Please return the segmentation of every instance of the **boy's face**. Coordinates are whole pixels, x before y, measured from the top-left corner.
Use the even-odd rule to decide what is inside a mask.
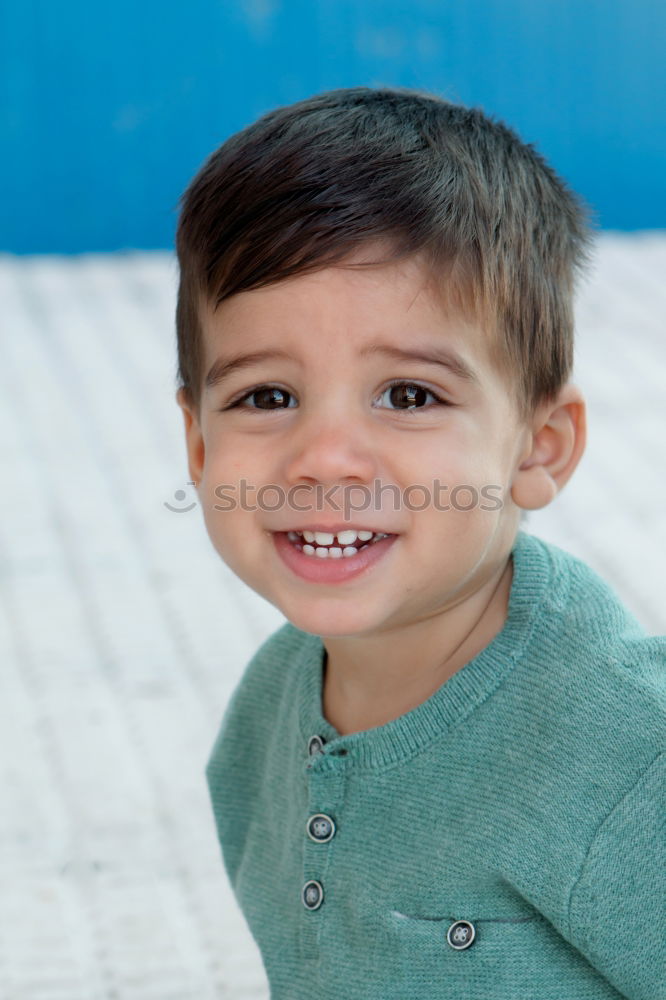
[[[505,384],[491,363],[484,330],[444,311],[417,257],[360,271],[337,266],[236,295],[202,314],[205,343],[205,373],[243,354],[278,351],[286,357],[257,359],[203,390],[199,421],[185,410],[190,476],[197,483],[208,533],[220,556],[243,581],[273,604],[299,629],[323,636],[374,636],[438,615],[472,595],[503,566],[516,534],[520,512],[510,496],[511,482],[524,453],[529,429],[520,424]],[[314,528],[366,529],[392,536],[351,557],[299,553],[285,532]],[[390,351],[456,354],[473,374],[467,379],[435,361],[401,358]]]

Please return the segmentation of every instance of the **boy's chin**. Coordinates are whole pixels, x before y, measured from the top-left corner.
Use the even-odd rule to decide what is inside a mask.
[[[330,607],[321,609],[287,608],[283,606],[276,605],[289,622],[301,631],[324,638],[332,638],[359,637],[372,634],[378,624],[370,620],[366,612],[359,614],[359,609],[350,608],[348,613],[343,610],[336,611]]]

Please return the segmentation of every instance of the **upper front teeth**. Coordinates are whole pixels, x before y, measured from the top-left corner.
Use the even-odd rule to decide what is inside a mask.
[[[322,532],[303,531],[302,533],[307,543],[315,543],[322,546],[332,545],[336,537],[340,545],[345,546],[352,545],[357,539],[361,541],[369,541],[373,536],[373,532],[364,530],[357,531],[351,529],[338,532],[336,536],[332,533]]]

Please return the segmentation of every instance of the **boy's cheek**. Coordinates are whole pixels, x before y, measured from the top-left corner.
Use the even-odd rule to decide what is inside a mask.
[[[266,585],[270,583],[266,578],[266,569],[265,550],[261,550],[262,537],[248,532],[244,533],[241,526],[233,515],[220,515],[217,511],[205,515],[206,529],[212,544],[219,556],[231,571],[248,586],[266,597]]]
[[[237,511],[232,511],[216,509],[214,505],[208,505],[203,509],[204,520],[207,532],[214,547],[223,560],[235,570],[235,553],[249,552],[252,542],[243,532]]]

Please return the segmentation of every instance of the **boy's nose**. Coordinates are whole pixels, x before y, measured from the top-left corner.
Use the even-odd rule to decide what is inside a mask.
[[[341,419],[332,415],[325,419],[313,419],[303,423],[292,442],[284,470],[285,477],[291,484],[306,481],[319,483],[328,486],[348,480],[370,483],[378,471],[376,452],[368,435],[362,431],[358,420]]]

